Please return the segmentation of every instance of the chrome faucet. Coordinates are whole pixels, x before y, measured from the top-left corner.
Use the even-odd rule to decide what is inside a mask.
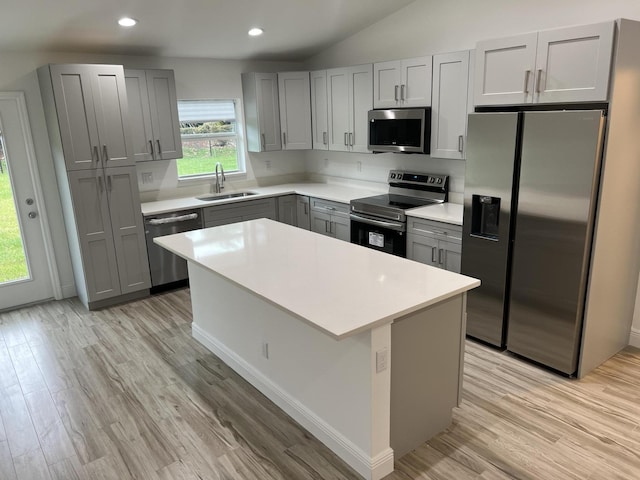
[[[224,170],[220,162],[217,162],[215,166],[215,193],[220,193],[224,186],[225,177]],[[219,173],[221,174],[219,178]]]

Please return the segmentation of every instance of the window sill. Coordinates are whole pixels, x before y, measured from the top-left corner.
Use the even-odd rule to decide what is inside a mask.
[[[215,173],[210,175],[205,175],[189,177],[178,178],[178,185],[187,185],[208,184],[215,180]],[[239,172],[235,172],[225,173],[225,177],[227,181],[238,180],[243,180],[247,178],[246,172]]]

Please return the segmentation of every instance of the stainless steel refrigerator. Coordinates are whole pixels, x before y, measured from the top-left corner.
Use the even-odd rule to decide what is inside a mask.
[[[577,368],[595,217],[598,196],[605,118],[603,110],[574,110],[570,111],[535,111],[475,113],[469,115],[465,182],[462,263],[462,273],[480,279],[483,285],[468,294],[467,334],[570,375],[574,374]]]

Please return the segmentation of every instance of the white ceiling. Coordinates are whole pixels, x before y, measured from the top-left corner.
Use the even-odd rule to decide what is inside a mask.
[[[3,9],[0,15],[0,51],[63,51],[230,59],[303,60],[370,25],[415,0],[104,0],[19,0]],[[139,25],[125,30],[117,25],[117,19],[124,15],[139,19]],[[247,32],[252,26],[261,26],[265,32],[261,37],[249,38]]]

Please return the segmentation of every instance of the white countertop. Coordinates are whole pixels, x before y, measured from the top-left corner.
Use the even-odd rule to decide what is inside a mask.
[[[452,203],[444,203],[442,204],[432,205],[411,209],[406,211],[406,215],[410,217],[414,217],[443,222],[458,225],[462,225],[463,221],[463,205]]]
[[[376,195],[386,192],[386,189],[374,190],[369,188],[365,188],[323,183],[296,183],[262,187],[249,188],[238,191],[248,191],[257,193],[251,196],[215,201],[202,201],[192,197],[177,198],[141,203],[142,214],[146,216],[196,208],[233,203],[289,194],[299,194],[348,204],[353,199]],[[235,193],[232,189],[222,193]]]
[[[479,286],[478,280],[321,235],[267,219],[260,219],[155,238],[155,242],[182,257],[224,277],[337,339],[343,338],[392,321],[397,318]]]

